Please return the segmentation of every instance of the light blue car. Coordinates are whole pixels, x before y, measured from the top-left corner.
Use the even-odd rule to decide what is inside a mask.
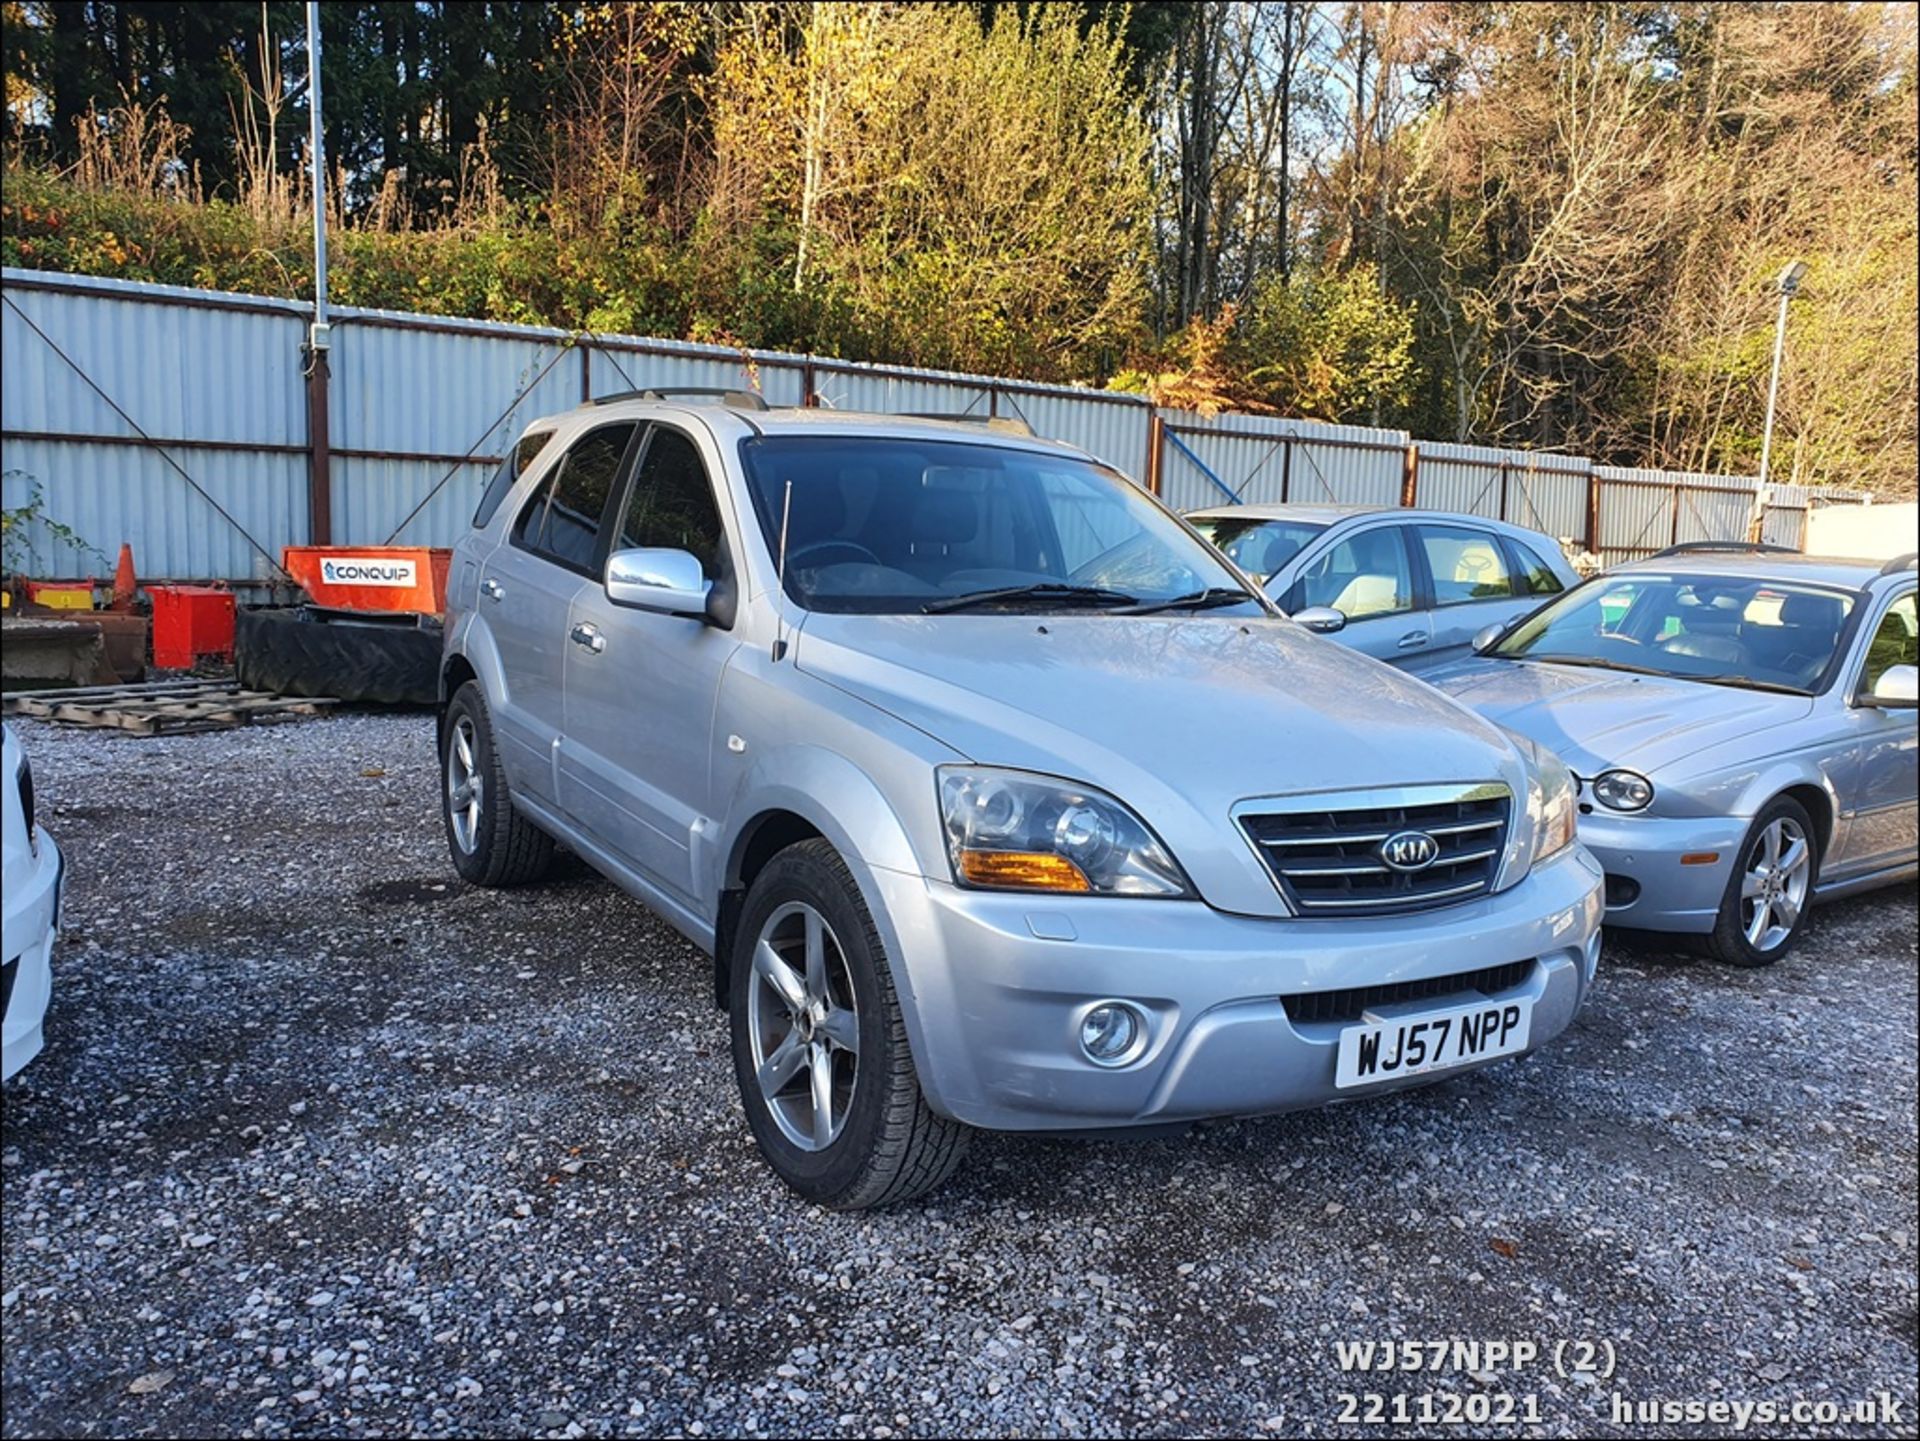
[[[1686,544],[1595,578],[1503,633],[1477,637],[1478,656],[1425,677],[1466,705],[1560,755],[1577,773],[1580,837],[1605,867],[1608,924],[1699,936],[1721,960],[1748,966],[1775,962],[1791,948],[1811,902],[1910,879],[1916,875],[1916,586],[1913,554],[1888,563],[1807,557],[1769,546]]]
[[[1260,581],[1269,597],[1303,626],[1402,669],[1417,673],[1469,655],[1472,637],[1491,623],[1504,626],[1578,583],[1578,577],[1554,539],[1504,522],[1436,510],[1297,504],[1235,506],[1190,513],[1185,519],[1248,574]]]

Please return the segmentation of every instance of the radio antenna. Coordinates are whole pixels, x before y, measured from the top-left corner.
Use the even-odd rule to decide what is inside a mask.
[[[784,657],[787,647],[784,635],[784,606],[786,602],[785,574],[791,513],[792,480],[791,475],[785,480],[777,562],[777,577],[780,594],[776,609],[776,634],[771,657],[776,663]]]

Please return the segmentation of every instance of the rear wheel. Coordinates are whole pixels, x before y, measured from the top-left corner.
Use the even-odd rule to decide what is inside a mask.
[[[905,1201],[941,1184],[961,1162],[970,1131],[931,1112],[920,1090],[884,948],[851,874],[830,844],[816,839],[784,850],[756,878],[747,896],[730,961],[730,1019],[737,1080],[750,1127],[766,1159],[786,1183],[809,1200],[836,1209],[853,1210]]]
[[[1756,818],[1744,840],[1708,946],[1716,958],[1737,966],[1756,967],[1774,964],[1790,950],[1804,923],[1818,870],[1819,858],[1815,827],[1806,809],[1784,795],[1769,803]]]
[[[441,728],[442,809],[452,861],[463,880],[485,887],[506,887],[539,881],[550,871],[554,849],[552,839],[518,812],[513,803],[494,743],[485,697],[476,681],[461,685],[448,705]]]

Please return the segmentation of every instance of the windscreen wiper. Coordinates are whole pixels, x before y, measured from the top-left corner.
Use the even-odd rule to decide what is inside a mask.
[[[1653,668],[1576,656],[1541,655],[1523,654],[1519,655],[1499,655],[1498,658],[1577,667],[1606,669],[1626,673],[1654,676],[1666,679],[1686,679],[1671,672]]]
[[[1130,606],[1138,604],[1138,598],[1127,593],[1096,587],[1082,586],[1053,582],[984,590],[932,601],[921,607],[925,614],[939,614],[1031,600],[1045,602],[1052,605],[1101,607]]]
[[[1202,610],[1243,603],[1259,603],[1254,595],[1242,589],[1225,587],[1210,587],[1163,601],[1147,602],[1127,608],[1122,614],[1145,615],[1179,609]]]
[[[1703,676],[1687,675],[1678,678],[1714,685],[1734,688],[1749,689],[1807,697],[1812,695],[1811,691],[1790,685],[1742,677],[1726,676]]]

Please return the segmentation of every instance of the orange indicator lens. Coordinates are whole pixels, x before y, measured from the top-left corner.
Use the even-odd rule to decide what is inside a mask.
[[[963,880],[976,886],[1066,892],[1089,892],[1091,886],[1084,872],[1070,860],[1055,854],[973,850],[959,852],[959,867]]]

